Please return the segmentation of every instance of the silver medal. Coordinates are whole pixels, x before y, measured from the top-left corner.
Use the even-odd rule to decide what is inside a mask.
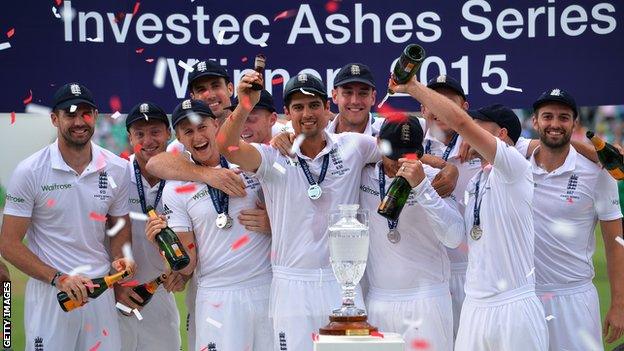
[[[307,192],[310,199],[315,200],[319,199],[320,198],[322,194],[322,190],[320,186],[317,184],[312,184],[314,185],[310,185]]]
[[[216,226],[220,229],[227,229],[231,227],[233,222],[231,217],[224,213],[220,213],[217,217],[215,222]]]
[[[477,225],[473,225],[473,226],[470,232],[471,238],[474,240],[478,240],[481,238],[482,234],[482,229],[481,227]]]
[[[398,243],[401,239],[401,237],[400,232],[396,229],[392,229],[387,233],[387,237],[390,242],[394,244]]]

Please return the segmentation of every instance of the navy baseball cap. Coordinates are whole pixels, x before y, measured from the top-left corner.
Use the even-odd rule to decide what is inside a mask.
[[[398,123],[385,119],[380,129],[378,136],[380,140],[387,140],[390,144],[392,149],[390,154],[385,156],[391,159],[397,160],[407,154],[416,153],[419,158],[424,154],[423,143],[424,133],[417,117],[412,116],[408,116],[407,120]]]
[[[466,98],[465,93],[460,83],[452,77],[447,75],[440,75],[432,79],[428,82],[427,87],[435,90],[441,88],[446,88],[456,93],[461,96],[465,100]]]
[[[125,121],[127,130],[129,130],[130,126],[135,122],[139,120],[158,120],[164,122],[169,129],[170,124],[166,114],[162,108],[153,103],[149,102],[143,102],[134,106],[130,111],[127,116]]]
[[[515,144],[520,137],[522,129],[520,121],[516,114],[510,109],[501,104],[494,104],[477,109],[467,113],[474,119],[492,122],[496,123],[499,127],[507,129],[508,135]]]
[[[334,80],[334,87],[336,87],[349,83],[357,82],[365,84],[375,88],[375,82],[372,74],[370,68],[366,65],[359,63],[349,63],[341,68],[337,74]]]
[[[195,63],[192,67],[193,71],[189,73],[188,78],[188,88],[190,92],[194,81],[200,78],[205,77],[221,77],[225,78],[226,82],[230,82],[231,80],[225,68],[220,65],[214,61],[210,60],[203,60]]]
[[[573,110],[574,114],[573,118],[576,118],[578,114],[577,106],[574,98],[567,92],[561,89],[556,88],[543,92],[537,100],[533,104],[533,108],[536,112],[540,106],[546,103],[552,102],[556,102],[560,103],[569,107]]]
[[[211,110],[207,104],[200,100],[186,99],[176,106],[172,114],[172,127],[175,128],[178,123],[194,114],[203,117],[208,117],[216,119],[216,117]]]
[[[323,83],[320,79],[313,75],[305,73],[301,73],[296,76],[291,77],[286,84],[284,90],[284,100],[287,100],[288,97],[294,93],[299,91],[305,93],[305,92],[312,93],[319,95],[326,100],[327,98],[327,92],[325,87]]]
[[[54,95],[53,100],[54,102],[52,110],[65,110],[72,105],[86,104],[94,108],[97,108],[94,101],[91,91],[82,84],[73,82],[66,84],[59,88]]]
[[[262,89],[259,102],[254,106],[254,109],[263,109],[267,110],[272,113],[272,112],[276,112],[276,110],[274,106],[274,101],[272,95],[267,91]],[[235,98],[231,106],[226,108],[232,111],[235,109],[239,102],[238,99]]]

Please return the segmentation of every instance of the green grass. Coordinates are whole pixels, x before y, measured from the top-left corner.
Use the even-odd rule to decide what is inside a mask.
[[[12,282],[12,346],[14,350],[24,350],[25,347],[23,318],[24,292],[26,276],[13,267],[9,266],[11,274]],[[594,280],[596,286],[599,294],[601,314],[603,318],[606,313],[609,306],[610,298],[609,284],[606,269],[606,259],[604,253],[604,244],[598,229],[596,237],[596,253],[594,256],[594,262],[596,273]],[[176,293],[176,299],[180,315],[180,331],[182,338],[182,344],[183,350],[188,350],[186,336],[186,307],[184,303],[184,293]],[[610,350],[617,345],[622,344],[623,338],[614,343],[609,345],[605,344],[605,349]]]

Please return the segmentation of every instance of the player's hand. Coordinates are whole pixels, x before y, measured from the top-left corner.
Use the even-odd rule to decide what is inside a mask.
[[[132,309],[142,310],[142,307],[130,299],[130,297],[139,302],[143,302],[141,296],[134,292],[132,287],[123,286],[115,283],[114,288],[115,300],[120,303]],[[120,310],[121,313],[126,316],[130,316],[131,315]]]
[[[112,262],[112,267],[118,272],[120,272],[124,270],[128,271],[130,277],[134,275],[136,271],[136,263],[132,260],[128,258],[124,257],[116,260]]]
[[[90,279],[85,276],[81,275],[74,275],[72,276],[64,274],[57,278],[56,285],[58,289],[67,293],[70,298],[76,301],[83,303],[88,303],[88,292],[93,293],[95,287],[99,287],[98,283],[94,285]]]
[[[451,163],[447,163],[445,167],[435,176],[432,182],[432,186],[436,191],[442,198],[450,196],[454,190],[456,185],[459,174],[457,167]]]
[[[178,272],[171,272],[167,277],[163,284],[164,289],[169,292],[180,292],[184,290],[186,284],[191,277],[191,275],[185,275]]]
[[[160,233],[161,230],[167,227],[167,222],[165,216],[161,214],[157,217],[149,217],[146,224],[145,231],[148,241],[155,243],[155,236]]]
[[[421,161],[417,160],[402,158],[398,160],[399,164],[399,168],[396,174],[397,177],[400,176],[404,177],[409,183],[412,188],[420,184],[425,177],[424,170]]]
[[[624,306],[616,306],[612,305],[606,314],[603,326],[603,336],[607,343],[611,343],[619,339],[624,333]]]
[[[203,172],[206,176],[205,183],[224,192],[230,196],[238,197],[242,197],[246,196],[245,184],[239,175],[241,171],[239,169],[213,168],[208,172]]]
[[[264,204],[257,202],[256,204],[257,208],[244,210],[241,211],[238,217],[239,222],[244,226],[246,230],[264,234],[271,234],[271,230],[269,218]]]
[[[281,132],[275,136],[271,139],[270,144],[273,148],[277,149],[283,156],[292,156],[291,152],[294,141],[294,134],[289,132]]]
[[[417,79],[416,76],[418,75],[414,75],[407,83],[403,84],[397,84],[392,77],[389,78],[388,85],[388,89],[389,89],[395,93],[404,93],[409,94],[410,90],[412,90],[414,86],[415,87],[417,83]]]
[[[257,83],[264,87],[264,84],[262,74],[254,71],[244,75],[241,79],[239,83],[237,88],[237,92],[239,104],[245,111],[250,112],[252,111],[254,106],[259,102],[260,98],[261,91],[251,89],[253,83]]]
[[[458,152],[458,156],[461,164],[462,163],[463,163],[470,160],[470,156],[469,153],[470,149],[470,145],[463,140],[462,140],[460,144]]]

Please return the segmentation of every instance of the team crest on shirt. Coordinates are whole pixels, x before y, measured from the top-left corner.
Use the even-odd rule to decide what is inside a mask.
[[[37,351],[43,351],[44,349],[43,342],[43,338],[41,337],[36,337],[34,340],[34,350]]]
[[[341,153],[337,148],[333,148],[329,153],[331,162],[334,166],[332,171],[331,169],[331,174],[335,176],[341,176],[345,174],[350,171],[350,168],[345,166],[344,162],[343,161]],[[343,148],[345,147],[344,145]]]
[[[111,197],[112,196],[108,194],[108,175],[106,171],[104,171],[99,173],[98,181],[98,185],[99,193],[95,194],[94,197],[96,198],[104,201],[110,199]]]
[[[578,200],[579,196],[575,194],[578,184],[578,178],[579,178],[577,174],[573,173],[570,177],[568,181],[565,194],[560,194],[561,198],[567,200],[565,201],[572,202],[574,198],[575,199]]]
[[[163,206],[163,210],[161,214],[167,216],[173,213],[173,211],[166,205],[168,204],[164,204]]]

